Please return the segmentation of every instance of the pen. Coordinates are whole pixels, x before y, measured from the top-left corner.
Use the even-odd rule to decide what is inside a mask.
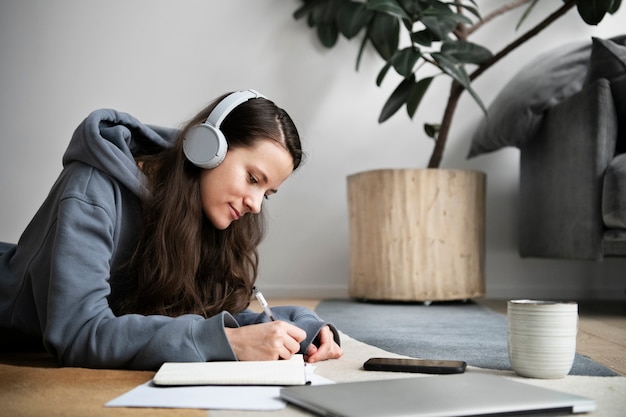
[[[253,287],[253,292],[256,298],[263,309],[265,313],[271,321],[275,321],[275,319],[271,310],[268,305],[268,304],[263,295],[256,287]]]

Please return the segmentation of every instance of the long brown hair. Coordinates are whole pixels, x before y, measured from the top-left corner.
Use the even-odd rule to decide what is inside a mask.
[[[191,313],[208,317],[225,310],[235,313],[247,308],[258,271],[258,247],[265,234],[265,220],[263,212],[257,214],[249,213],[223,230],[217,230],[204,215],[201,203],[199,181],[201,170],[186,159],[182,149],[183,139],[190,128],[203,122],[224,95],[209,105],[185,125],[172,148],[155,154],[137,157],[150,184],[151,195],[143,201],[143,229],[134,253],[129,263],[129,274],[137,278],[136,289],[122,305],[122,312],[176,316]],[[267,99],[251,99],[238,106],[224,120],[221,127],[230,148],[252,146],[255,140],[276,140],[291,153],[295,170],[301,163],[303,156],[298,132],[293,122],[286,112]]]

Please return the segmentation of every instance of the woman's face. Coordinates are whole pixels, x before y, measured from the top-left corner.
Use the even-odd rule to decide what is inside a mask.
[[[263,199],[276,192],[281,184],[286,180],[293,170],[293,161],[291,155],[281,144],[269,139],[255,140],[253,147],[241,147],[229,149],[222,163],[215,168],[202,171],[200,181],[200,191],[203,210],[206,216],[217,229],[224,230],[232,223],[249,212],[256,213],[260,212]]]

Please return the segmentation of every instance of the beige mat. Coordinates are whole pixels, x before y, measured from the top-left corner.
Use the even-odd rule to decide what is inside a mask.
[[[555,380],[540,380],[517,377],[513,372],[507,371],[487,370],[468,366],[467,372],[479,372],[505,376],[523,382],[548,388],[585,396],[595,399],[598,406],[596,412],[583,416],[604,417],[616,417],[625,416],[626,404],[626,377],[603,377],[569,376],[563,379]],[[341,359],[317,363],[316,373],[335,381],[339,382],[406,377],[415,377],[419,374],[412,374],[389,372],[379,372],[363,371],[362,366],[363,362],[369,358],[377,356],[398,357],[403,357],[363,343],[342,334],[342,343],[345,353]],[[207,412],[210,417],[276,417],[309,416],[312,415],[291,405],[284,410],[272,412],[211,411]]]
[[[83,369],[79,368],[57,368],[50,357],[30,354],[4,355],[0,356],[0,416],[51,416],[160,416],[177,417],[196,416],[225,417],[282,417],[310,415],[292,406],[277,412],[250,412],[213,410],[126,408],[105,408],[104,404],[152,378],[153,372]],[[487,370],[470,367],[467,372],[482,372],[507,376],[532,384],[594,398],[598,404],[598,410],[589,416],[620,417],[626,409],[626,377],[595,377],[571,376],[558,380],[535,380],[515,377],[512,372]],[[409,374],[364,371],[361,364],[370,357],[377,356],[402,357],[342,335],[342,343],[345,353],[341,359],[317,363],[317,373],[338,382],[418,376]]]

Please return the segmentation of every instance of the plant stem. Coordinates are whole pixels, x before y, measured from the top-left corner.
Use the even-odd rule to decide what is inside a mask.
[[[455,81],[452,81],[450,92],[440,127],[432,154],[428,164],[428,168],[439,168],[442,160],[443,154],[454,114],[459,100],[462,93],[465,89],[462,85]]]
[[[522,35],[491,58],[479,66],[470,76],[470,80],[474,80],[489,68],[498,62],[509,53],[536,35],[563,15],[576,5],[576,0],[569,0],[553,13],[530,30]],[[441,123],[439,133],[435,142],[435,146],[428,164],[428,168],[439,168],[440,166],[453,118],[459,99],[465,88],[453,80],[448,100]]]

